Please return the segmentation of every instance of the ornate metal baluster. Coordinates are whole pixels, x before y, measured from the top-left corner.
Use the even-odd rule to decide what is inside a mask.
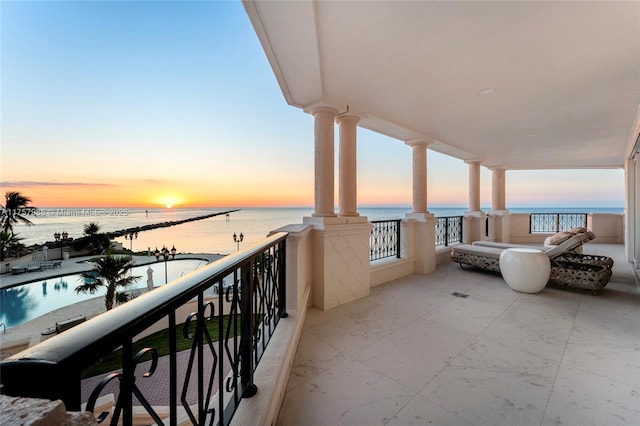
[[[371,230],[369,238],[370,248],[370,259],[371,261],[394,256],[400,257],[400,220],[393,220],[389,221],[372,221],[373,226]]]
[[[239,309],[238,307],[239,301],[238,286],[242,287],[248,284],[241,281],[238,276],[238,269],[233,272],[234,284],[232,287],[228,288],[225,294],[226,303],[230,303],[229,318],[226,328],[222,337],[224,344],[224,350],[229,361],[233,373],[227,378],[225,386],[226,392],[234,392],[234,396],[233,400],[237,402],[239,398],[237,391],[237,381],[239,377],[239,362],[237,338],[238,334],[238,328]],[[233,345],[232,349],[229,345]]]
[[[183,328],[183,336],[185,339],[192,340],[189,359],[181,396],[181,402],[193,424],[199,424],[187,399],[187,395],[190,383],[191,375],[196,357],[196,352],[198,355],[198,362],[197,366],[198,372],[198,418],[204,420],[207,414],[211,414],[210,423],[212,423],[215,416],[215,409],[210,407],[216,368],[218,364],[218,356],[214,348],[212,339],[205,322],[215,318],[215,308],[212,302],[204,304],[200,304],[200,309],[198,313],[192,313],[188,316]],[[209,377],[207,386],[206,399],[204,396],[203,384],[204,376],[203,372],[205,360],[203,351],[205,343],[211,353],[212,359],[212,372]],[[196,328],[193,334],[190,333],[190,323],[195,319],[196,321]],[[210,314],[205,316],[207,308],[210,308]],[[218,321],[222,321],[222,317],[218,317]]]
[[[159,426],[164,424],[156,412],[135,383],[135,369],[145,355],[149,354],[151,358],[151,365],[149,370],[141,375],[144,377],[151,377],[157,369],[158,359],[157,351],[152,348],[144,348],[137,353],[131,362],[133,369],[131,391],[127,399],[127,393],[122,384],[125,377],[125,372],[117,372],[107,375],[92,392],[88,400],[86,407],[86,411],[93,412],[95,408],[95,403],[103,390],[113,379],[118,379],[121,384],[119,393],[116,402],[110,424],[116,426],[119,422],[120,416],[124,410],[123,424],[131,423],[132,410],[131,401],[131,394],[135,395],[147,412]],[[99,423],[105,420],[109,414],[108,412],[103,412],[98,415],[97,419]]]

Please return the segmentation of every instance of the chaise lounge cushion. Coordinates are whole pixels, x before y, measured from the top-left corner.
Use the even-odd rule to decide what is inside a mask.
[[[455,252],[463,254],[472,255],[479,255],[496,259],[499,259],[502,252],[503,248],[478,245],[471,245],[461,244],[463,245],[458,245],[452,248]]]
[[[587,228],[583,227],[573,227],[566,232],[568,232],[575,235],[576,234],[583,233],[587,232]]]
[[[573,236],[575,234],[573,234],[569,232],[559,232],[545,240],[545,245],[558,245],[564,242]]]
[[[498,248],[502,249],[511,248],[528,248],[535,249],[543,251],[550,247],[545,247],[532,245],[508,243],[489,241],[476,241],[471,244],[474,246],[480,246]]]
[[[588,231],[586,232],[572,235],[560,244],[549,247],[539,247],[530,245],[509,243],[504,243],[489,241],[478,241],[474,242],[470,245],[466,244],[455,246],[456,250],[466,250],[467,254],[475,253],[473,248],[486,247],[495,248],[501,250],[508,248],[528,248],[541,250],[547,254],[549,258],[553,258],[565,252],[572,251],[581,246],[585,243],[595,238],[595,233]],[[465,246],[469,246],[471,248],[465,249]]]

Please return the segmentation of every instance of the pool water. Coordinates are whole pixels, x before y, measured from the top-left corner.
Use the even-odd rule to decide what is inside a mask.
[[[80,274],[73,274],[34,282],[0,290],[0,322],[4,322],[7,328],[14,327],[37,317],[68,305],[97,297],[103,297],[106,289],[102,288],[93,294],[77,294],[74,289],[83,283],[84,279]],[[165,278],[164,269],[164,262],[147,265],[143,265],[132,268],[132,274],[141,278],[126,289],[128,290],[147,287],[147,270],[150,266],[153,271],[153,279],[155,286],[163,285]],[[172,281],[207,264],[207,260],[188,259],[167,261],[167,281]],[[118,291],[123,291],[122,287]]]

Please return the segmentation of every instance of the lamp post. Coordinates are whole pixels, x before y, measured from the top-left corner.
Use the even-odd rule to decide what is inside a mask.
[[[129,231],[129,232],[124,234],[125,240],[129,239],[130,241],[130,250],[132,253],[132,242],[135,237],[136,240],[138,236],[138,232],[136,231]]]
[[[168,281],[167,278],[167,262],[169,259],[169,255],[170,257],[171,255],[174,260],[177,251],[174,245],[171,250],[167,249],[168,248],[164,245],[161,251],[156,247],[154,254],[158,262],[160,258],[160,256],[162,256],[164,260],[165,270],[165,283],[166,285]]]
[[[237,248],[239,252],[240,241],[241,243],[244,237],[244,236],[242,232],[239,234],[239,237],[234,231],[233,238],[234,242],[238,243],[237,244]]]
[[[64,243],[68,238],[68,233],[65,231],[61,232],[63,233],[56,232],[55,231],[54,236],[56,243],[60,242],[60,259],[63,259],[63,247]]]

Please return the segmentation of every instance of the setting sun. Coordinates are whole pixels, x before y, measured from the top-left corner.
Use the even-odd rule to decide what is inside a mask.
[[[178,205],[184,204],[184,200],[181,198],[174,195],[165,195],[159,197],[155,199],[155,203],[156,203],[160,205],[164,205],[167,209],[170,209]]]

